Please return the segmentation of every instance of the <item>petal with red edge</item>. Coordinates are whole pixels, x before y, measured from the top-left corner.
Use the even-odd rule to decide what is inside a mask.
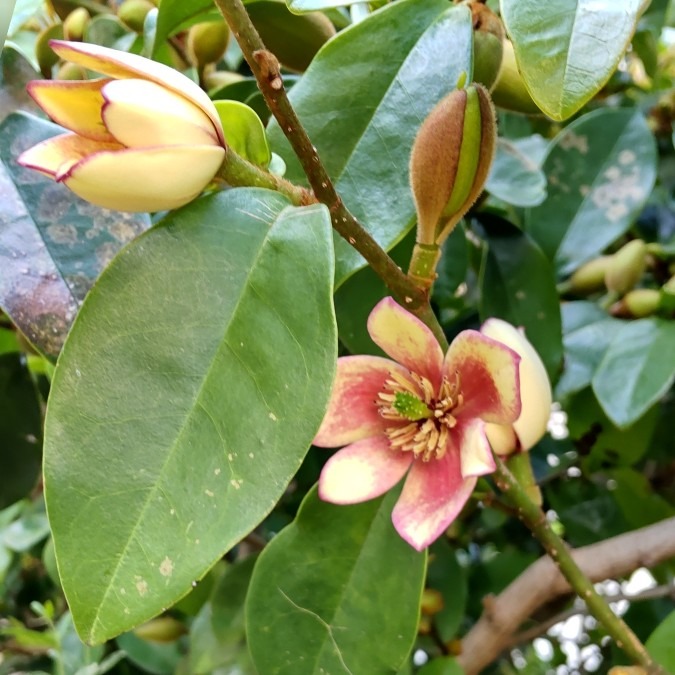
[[[510,347],[522,357],[520,365],[520,388],[522,407],[521,414],[513,426],[523,450],[528,450],[539,441],[546,431],[551,412],[552,396],[550,381],[544,365],[539,355],[521,330],[504,321],[497,319],[488,319],[481,328],[482,333]]]
[[[400,481],[405,474],[413,460],[412,454],[392,451],[386,436],[377,436],[362,440],[347,446],[332,456],[324,466],[319,479],[318,493],[322,500],[337,504],[355,504],[375,498],[385,493]]]
[[[400,536],[417,550],[422,550],[438,538],[458,515],[474,489],[477,479],[473,477],[464,479],[461,472],[459,453],[450,452],[438,461],[433,459],[428,462],[414,461],[392,514],[393,523]]]
[[[461,471],[464,478],[475,477],[491,473],[496,469],[490,445],[485,432],[485,424],[481,419],[461,420],[455,430],[459,446],[459,453],[461,460]]]
[[[409,374],[407,370],[398,364],[384,358],[365,355],[359,355],[338,358],[337,370],[332,392],[327,411],[313,444],[322,447],[338,447],[382,433],[389,424],[380,416],[376,401],[391,373],[395,371],[408,378]]]
[[[74,192],[85,200],[102,207],[123,211],[141,211],[148,212],[178,208],[195,198],[213,178],[224,158],[225,150],[219,146],[174,146],[169,148],[125,149],[115,152],[100,152],[85,158],[65,172],[56,175],[56,179],[62,181]]]
[[[26,150],[18,157],[17,162],[21,165],[38,171],[54,179],[65,172],[83,159],[97,152],[114,152],[124,148],[116,143],[108,143],[96,141],[71,133],[66,133],[46,140]]]
[[[141,56],[97,45],[87,43],[50,40],[49,44],[55,53],[63,59],[80,65],[88,69],[117,79],[138,78],[150,80],[168,88],[192,101],[208,115],[212,122],[219,140],[224,143],[222,128],[217,112],[207,94],[195,83],[174,69]]]
[[[101,114],[106,127],[116,140],[126,146],[132,148],[167,145],[218,145],[219,142],[209,118],[202,110],[187,99],[153,82],[135,79],[112,80],[103,88],[102,93],[105,100]]]
[[[445,357],[444,370],[445,375],[452,383],[459,375],[460,387],[464,402],[453,411],[454,417],[466,419],[476,417],[488,422],[503,424],[511,424],[517,419],[521,411],[519,371],[520,356],[510,348],[474,330],[467,330],[460,333],[453,341]]]
[[[380,301],[371,312],[368,321],[368,332],[375,343],[393,359],[414,372],[427,378],[437,391],[440,385],[443,360],[443,352],[431,330],[420,320],[396,303],[390,296]]]
[[[56,123],[80,135],[96,141],[115,142],[115,138],[106,129],[101,116],[101,111],[104,101],[101,90],[109,80],[105,79],[82,81],[50,81],[38,80],[30,82],[27,86],[27,91],[35,101],[49,116]]]

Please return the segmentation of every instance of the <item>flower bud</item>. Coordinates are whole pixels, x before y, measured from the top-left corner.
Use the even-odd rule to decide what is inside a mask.
[[[605,275],[611,256],[600,256],[584,264],[573,273],[569,280],[569,289],[574,293],[581,295],[589,294],[603,289],[605,285]]]
[[[430,588],[425,588],[422,594],[420,605],[421,612],[426,615],[431,616],[441,611],[444,607],[444,602],[442,594],[438,590]]]
[[[551,386],[545,367],[538,354],[521,330],[502,320],[493,318],[485,322],[481,329],[481,333],[500,342],[513,350],[521,356],[519,370],[520,382],[521,414],[511,427],[489,423],[486,427],[486,434],[495,453],[506,456],[518,449],[527,451],[539,441],[546,431],[550,415],[552,400]]]
[[[187,632],[184,624],[173,617],[167,616],[163,616],[151,620],[139,626],[133,631],[136,636],[142,639],[154,642],[165,643],[173,642]]]
[[[473,80],[483,85],[490,90],[495,83],[500,70],[503,56],[503,44],[505,37],[504,27],[500,19],[488,6],[478,2],[473,2],[470,7],[472,13],[473,27]]]
[[[527,114],[541,114],[541,111],[535,103],[526,87],[522,77],[518,69],[513,46],[509,40],[505,39],[503,43],[503,53],[501,69],[496,82],[491,90],[492,98],[496,106],[515,112]]]
[[[83,7],[79,7],[71,12],[66,18],[63,24],[63,35],[66,40],[77,41],[81,41],[85,30],[91,19],[89,12]]]
[[[190,60],[194,66],[202,68],[206,65],[218,62],[224,55],[229,39],[229,28],[226,22],[221,20],[198,23],[190,28],[187,39],[187,50]]]
[[[56,77],[57,80],[66,80],[75,81],[87,79],[86,69],[76,64],[68,62],[64,62],[58,69]]]
[[[130,29],[138,33],[142,33],[144,25],[145,18],[149,11],[156,6],[148,0],[124,0],[118,9],[118,18]]]
[[[439,102],[422,124],[413,145],[410,164],[410,180],[417,211],[418,227],[417,242],[426,245],[440,244],[473,204],[481,193],[493,159],[496,140],[496,123],[494,110],[487,91],[481,84],[473,84],[465,89],[456,89]]]
[[[655,289],[635,289],[630,291],[624,296],[622,304],[629,315],[635,318],[643,318],[652,315],[658,311],[661,305],[661,293]]]
[[[49,43],[50,39],[60,39],[63,35],[63,24],[54,24],[40,33],[37,39],[35,47],[35,52],[40,71],[45,78],[51,78],[53,67],[58,63],[59,59],[57,55],[52,49]]]
[[[646,255],[647,251],[645,242],[638,238],[629,242],[611,256],[605,275],[605,284],[608,290],[621,295],[633,288],[643,275],[646,265]]]

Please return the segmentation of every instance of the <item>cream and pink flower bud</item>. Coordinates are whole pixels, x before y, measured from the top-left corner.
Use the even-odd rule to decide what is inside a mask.
[[[511,426],[519,418],[521,411],[519,372],[520,355],[504,344],[475,330],[464,331],[457,336],[445,355],[430,329],[391,298],[385,298],[371,312],[368,322],[369,335],[392,360],[373,356],[349,356],[338,359],[337,375],[326,415],[314,441],[320,447],[344,447],[327,461],[319,480],[319,497],[332,503],[351,504],[378,497],[393,487],[405,476],[404,486],[392,514],[393,523],[400,535],[416,549],[421,550],[438,538],[456,517],[472,493],[478,477],[495,471],[495,464],[485,430],[487,424]]]
[[[52,49],[63,59],[104,75],[101,79],[81,81],[34,81],[27,86],[31,96],[54,121],[71,131],[47,140],[25,151],[18,159],[19,163],[64,184],[82,198],[101,207],[127,211],[155,211],[178,208],[198,196],[214,177],[225,157],[225,140],[217,111],[205,92],[190,80],[171,68],[139,56],[91,44],[51,41]]]
[[[487,424],[486,429],[487,436],[494,451],[500,455],[507,455],[517,450],[526,451],[535,445],[545,434],[551,411],[552,399],[551,385],[544,365],[535,349],[521,330],[502,320],[493,318],[486,321],[481,329],[481,333],[509,347],[521,357],[520,366],[520,384],[521,412],[515,422],[509,425]]]

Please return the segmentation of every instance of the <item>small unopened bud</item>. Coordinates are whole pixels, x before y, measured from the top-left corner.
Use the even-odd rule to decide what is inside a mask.
[[[643,275],[646,265],[646,255],[647,251],[645,242],[638,238],[629,242],[611,256],[605,275],[605,284],[608,290],[621,295],[633,288]]]
[[[57,80],[69,80],[74,81],[87,79],[87,75],[86,71],[82,66],[69,62],[65,62],[58,69],[56,77]]]
[[[71,12],[66,18],[63,24],[64,39],[72,41],[81,41],[85,30],[91,19],[89,12],[83,7],[79,7]]]
[[[63,24],[56,23],[47,28],[38,35],[35,46],[35,52],[40,71],[45,78],[51,79],[53,68],[60,59],[52,49],[49,43],[52,39],[63,39]]]
[[[142,33],[145,19],[148,12],[156,6],[149,0],[124,0],[118,8],[118,18],[130,29],[138,33]]]
[[[503,54],[501,68],[496,82],[491,90],[492,97],[496,106],[515,112],[527,114],[543,114],[535,103],[526,87],[517,65],[513,44],[506,38],[503,44]]]
[[[635,289],[628,292],[624,297],[622,302],[627,313],[631,316],[637,318],[642,318],[653,315],[659,310],[661,303],[661,293],[655,289]]]
[[[503,55],[503,44],[505,37],[504,27],[499,17],[486,5],[479,2],[474,2],[470,5],[473,23],[473,80],[483,85],[489,89],[494,85],[500,72]]]
[[[191,62],[197,67],[203,67],[208,64],[218,62],[224,55],[229,39],[229,27],[225,21],[211,21],[193,25],[188,32],[187,45],[187,51]]]
[[[442,595],[437,589],[425,588],[421,598],[420,609],[423,614],[431,616],[441,611],[444,607],[444,600]]]
[[[422,124],[412,148],[410,167],[411,186],[416,206],[418,223],[417,242],[426,245],[440,244],[474,203],[482,191],[493,159],[496,140],[496,123],[494,110],[487,91],[481,84],[473,84],[465,89],[456,89],[439,102]]]
[[[584,264],[576,270],[569,279],[569,289],[574,293],[581,295],[586,295],[603,289],[605,285],[605,275],[611,256],[601,256]]]
[[[187,632],[184,624],[173,617],[167,616],[163,616],[151,620],[139,626],[133,631],[136,636],[144,640],[163,643],[172,642]]]

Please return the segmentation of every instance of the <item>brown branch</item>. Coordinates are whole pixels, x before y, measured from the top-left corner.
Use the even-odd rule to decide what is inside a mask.
[[[497,596],[486,599],[484,613],[462,641],[462,653],[458,660],[467,675],[478,673],[497,658],[504,649],[508,647],[520,625],[539,608],[558,597],[571,593],[572,589],[551,559],[545,555],[531,565],[504,590]],[[584,574],[594,583],[628,574],[641,567],[652,567],[675,556],[675,516],[655,524],[605,540],[601,542],[571,551],[573,558]]]
[[[429,305],[429,292],[416,285],[412,279],[402,271],[344,205],[318,154],[287,96],[278,60],[265,46],[251,21],[241,0],[215,0],[216,5],[227,21],[256,79],[267,105],[290,143],[301,164],[316,198],[328,207],[334,229],[352,246],[357,250],[375,272],[385,283],[402,305],[415,314],[433,330],[442,346],[446,339]]]
[[[571,607],[530,628],[516,634],[505,647],[508,648],[527,643],[544,634],[551,628],[557,624],[565,621],[574,616],[590,614],[586,605]],[[607,603],[615,603],[624,600],[631,602],[637,602],[668,597],[675,599],[675,583],[651,588],[636,594],[620,593],[603,597]]]

